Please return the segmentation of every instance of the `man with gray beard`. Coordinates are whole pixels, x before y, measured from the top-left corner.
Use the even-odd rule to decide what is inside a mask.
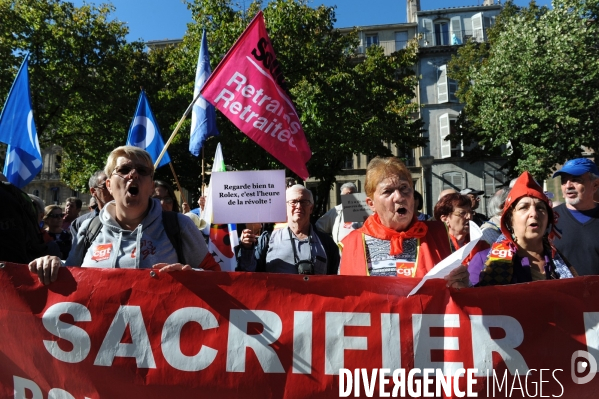
[[[562,232],[562,237],[554,239],[554,243],[557,248],[573,266],[579,275],[599,275],[599,269],[599,213],[599,205],[593,201],[593,197],[599,187],[599,169],[594,162],[586,158],[578,158],[566,162],[561,169],[554,173],[553,177],[561,176],[561,188],[565,203],[553,208],[557,221],[557,228]]]

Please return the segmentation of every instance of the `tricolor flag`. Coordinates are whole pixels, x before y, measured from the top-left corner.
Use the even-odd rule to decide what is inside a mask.
[[[203,145],[208,137],[219,135],[216,124],[216,114],[214,106],[205,100],[204,96],[200,96],[193,105],[189,150],[193,155],[198,156]],[[194,92],[193,97],[197,97],[201,89],[211,73],[208,48],[205,29],[202,38],[196,73]]]
[[[130,127],[127,140],[126,145],[136,146],[145,150],[150,154],[154,163],[156,162],[165,145],[157,123],[144,91],[142,89],[138,102],[134,117]],[[164,166],[171,162],[167,151],[163,157],[158,167]]]
[[[29,88],[28,69],[28,54],[25,58],[19,70],[9,93],[5,104],[0,115],[0,141],[8,144],[3,172],[9,182],[20,188],[25,187],[42,169],[42,158],[36,129],[34,121]]]
[[[236,265],[236,261],[234,249],[239,243],[235,224],[221,225],[212,224],[213,216],[213,211],[211,187],[209,185],[206,192],[206,200],[205,209],[201,216],[207,223],[207,227],[203,230],[204,235],[209,235],[209,240],[208,249],[220,266],[222,271],[235,271]],[[222,172],[226,171],[220,143],[217,146],[212,168],[212,172]]]
[[[306,164],[312,155],[299,119],[285,86],[285,79],[267,33],[262,12],[260,11],[227,54],[205,84],[201,91],[204,97],[233,122],[234,125],[304,180],[308,178]]]

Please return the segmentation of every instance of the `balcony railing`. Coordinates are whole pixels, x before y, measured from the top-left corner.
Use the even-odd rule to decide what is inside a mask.
[[[473,40],[480,43],[487,40],[487,33],[485,29],[480,30],[463,30],[456,33],[443,32],[427,33],[421,33],[422,37],[419,42],[420,47],[445,46],[461,45],[465,43],[469,40]]]
[[[383,48],[385,55],[389,55],[394,52],[403,49],[407,47],[408,41],[383,41],[385,42],[380,42],[376,44],[366,45],[362,46],[358,46],[356,50],[356,54],[361,55],[365,55],[367,47],[374,46],[372,45],[377,45]]]
[[[60,174],[57,172],[40,172],[34,179],[34,181],[44,180],[47,181],[57,181],[61,180]]]

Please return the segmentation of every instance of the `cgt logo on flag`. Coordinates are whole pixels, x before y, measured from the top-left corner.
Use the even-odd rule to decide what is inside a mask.
[[[309,175],[305,164],[311,158],[311,151],[293,104],[286,90],[284,77],[267,34],[262,13],[260,11],[213,73],[202,89],[203,96],[233,122],[239,129],[299,176],[306,180]]]

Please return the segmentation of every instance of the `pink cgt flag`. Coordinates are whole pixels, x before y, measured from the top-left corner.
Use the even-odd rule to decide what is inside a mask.
[[[232,121],[239,129],[299,176],[305,180],[309,176],[306,164],[312,154],[294,106],[286,90],[284,78],[267,33],[262,12],[259,12],[249,25],[212,74],[201,91],[205,99],[211,103]]]

